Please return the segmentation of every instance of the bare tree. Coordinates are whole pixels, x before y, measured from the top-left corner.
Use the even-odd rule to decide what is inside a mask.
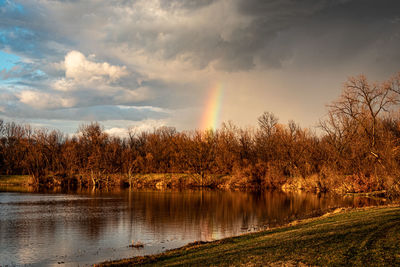
[[[376,150],[377,129],[379,121],[378,119],[384,112],[388,112],[392,105],[396,103],[396,99],[390,86],[386,83],[379,84],[375,83],[369,83],[364,75],[350,78],[346,83],[343,91],[339,99],[328,106],[330,108],[331,120],[335,118],[340,118],[343,116],[350,118],[356,122],[358,126],[362,128],[369,140],[370,152],[373,156],[378,157]],[[330,126],[334,126],[332,122]]]
[[[272,135],[279,120],[272,112],[265,112],[258,118],[258,122],[260,127],[268,137]]]

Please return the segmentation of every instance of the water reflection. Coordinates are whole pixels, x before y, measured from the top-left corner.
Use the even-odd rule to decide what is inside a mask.
[[[106,260],[160,252],[164,250],[180,246],[196,240],[212,240],[274,226],[295,219],[318,215],[329,209],[341,206],[358,206],[382,204],[381,200],[357,197],[342,197],[301,193],[264,192],[258,193],[206,191],[136,191],[122,190],[106,192],[89,190],[75,193],[57,192],[26,193],[0,192],[0,265],[11,265],[32,264],[38,266],[60,264],[69,265],[88,264]],[[128,248],[132,240],[144,243],[144,249]]]

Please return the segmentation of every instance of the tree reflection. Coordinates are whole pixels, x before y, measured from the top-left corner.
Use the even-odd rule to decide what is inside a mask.
[[[49,193],[18,194],[1,193],[0,199],[0,258],[7,260],[6,264],[13,263],[23,264],[34,263],[46,259],[53,261],[61,255],[71,258],[82,257],[96,257],[100,249],[113,248],[130,253],[126,248],[132,240],[145,242],[145,247],[139,253],[154,253],[151,247],[162,244],[166,248],[197,240],[212,240],[283,224],[292,220],[317,215],[336,207],[360,206],[380,204],[381,200],[359,197],[340,197],[302,193],[286,193],[275,191],[270,191],[255,193],[199,190],[201,191],[137,191],[121,190],[105,192],[88,190],[71,194]]]

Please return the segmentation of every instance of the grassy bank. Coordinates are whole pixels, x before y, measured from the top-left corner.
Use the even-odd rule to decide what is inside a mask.
[[[0,185],[3,186],[21,186],[28,185],[30,182],[30,176],[28,175],[0,175]]]
[[[197,174],[175,173],[168,173],[162,174],[152,173],[150,174],[137,174],[133,175],[132,182],[132,187],[137,188],[154,188],[158,189],[169,188],[190,188],[203,187],[223,189],[234,189],[235,187],[230,184],[231,179],[232,181],[232,176],[228,175],[208,175],[203,178]],[[128,180],[124,180],[125,184],[129,184]]]
[[[332,213],[318,218],[306,220],[283,227],[207,243],[194,243],[181,248],[156,255],[103,263],[99,266],[153,265],[195,265],[200,266],[241,265],[260,266],[264,265],[293,266],[301,264],[314,265],[328,265],[335,266],[348,265],[389,266],[400,265],[400,206],[368,208]]]
[[[30,175],[0,175],[0,186],[27,186],[29,185],[47,188],[54,188],[58,187],[71,188],[77,187],[88,188],[96,187],[99,188],[106,188],[118,186],[139,189],[147,188],[156,189],[183,189],[203,187],[216,189],[237,190],[253,190],[276,189],[288,192],[296,192],[300,191],[316,193],[324,193],[328,192],[342,195],[347,194],[363,194],[367,196],[391,197],[396,198],[400,196],[400,182],[388,184],[388,182],[380,188],[371,188],[365,185],[362,181],[347,177],[332,175],[326,177],[322,177],[318,175],[312,175],[305,177],[295,177],[275,179],[273,184],[267,178],[258,180],[251,176],[233,175],[209,174],[202,177],[198,174],[182,173],[154,173],[140,174],[138,173],[130,175],[121,173],[111,174],[102,174],[81,173],[70,176],[64,175],[48,175],[39,179],[39,184]]]

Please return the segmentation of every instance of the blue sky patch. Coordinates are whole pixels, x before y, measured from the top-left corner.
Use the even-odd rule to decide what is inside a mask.
[[[9,0],[0,0],[0,8],[4,8],[6,12],[7,11],[16,12],[23,14],[24,12],[24,7],[20,4],[13,2],[15,1]]]
[[[4,69],[9,70],[14,66],[20,61],[20,57],[16,55],[8,53],[5,52],[0,50],[0,71]]]

